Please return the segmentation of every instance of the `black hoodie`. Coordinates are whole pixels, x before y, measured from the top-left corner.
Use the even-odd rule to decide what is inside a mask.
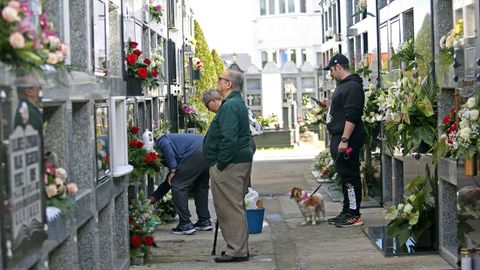
[[[356,125],[352,135],[353,136],[359,133],[365,133],[362,117],[364,109],[364,99],[365,101],[362,79],[356,74],[352,74],[337,83],[337,86],[331,98],[331,103],[327,118],[327,128],[332,136],[338,135],[342,135],[346,120]]]

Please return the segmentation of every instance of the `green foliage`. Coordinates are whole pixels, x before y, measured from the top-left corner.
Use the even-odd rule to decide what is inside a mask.
[[[215,64],[215,68],[217,77],[221,75],[225,69],[223,62],[220,56],[216,50],[214,48],[211,53],[213,60]]]
[[[196,20],[194,23],[194,28],[196,44],[195,49],[195,56],[199,58],[203,62],[204,66],[202,71],[200,80],[195,80],[195,93],[192,102],[195,106],[200,112],[208,113],[207,108],[203,104],[201,100],[203,93],[210,88],[216,87],[217,77],[217,71],[215,63],[210,50],[199,23]]]
[[[428,75],[431,70],[430,64],[432,60],[432,45],[431,24],[431,14],[426,14],[424,18],[423,22],[415,38],[415,44],[416,42],[415,50],[417,54],[422,57],[417,57],[417,68],[419,76],[424,77]]]
[[[278,123],[278,117],[274,114],[271,115],[265,118],[261,117],[262,116],[257,117],[257,121],[264,127],[273,127],[274,124]]]
[[[402,63],[405,64],[404,72],[405,71],[409,71],[417,67],[417,60],[421,58],[422,56],[415,51],[415,42],[413,38],[414,37],[410,37],[404,45],[403,48],[401,48],[395,53],[392,48],[392,54],[391,59],[392,65],[397,66],[398,66]]]
[[[388,225],[387,234],[393,237],[396,237],[401,247],[405,245],[409,238],[412,238],[416,242],[424,232],[433,227],[434,219],[434,199],[435,195],[433,187],[435,184],[435,180],[431,174],[428,165],[426,167],[424,176],[417,176],[411,183],[406,186],[406,190],[412,195],[404,196],[403,203],[389,207],[385,213],[385,218],[391,220]]]

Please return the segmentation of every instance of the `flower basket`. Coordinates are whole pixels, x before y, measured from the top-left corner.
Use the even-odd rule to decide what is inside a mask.
[[[143,96],[144,94],[143,95],[142,83],[140,79],[134,78],[128,78],[127,81],[127,96]]]
[[[192,76],[193,78],[193,80],[200,80],[201,76],[200,70],[193,70]]]
[[[464,161],[464,172],[465,176],[476,176],[477,174],[477,161],[475,157],[471,158],[466,158]]]

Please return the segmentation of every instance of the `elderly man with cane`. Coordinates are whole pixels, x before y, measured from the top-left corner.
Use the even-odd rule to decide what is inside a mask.
[[[243,86],[243,74],[232,70],[225,70],[218,79],[217,88],[225,98],[210,126],[205,138],[203,146],[203,153],[209,164],[213,199],[219,225],[227,247],[221,256],[215,258],[215,262],[219,263],[238,262],[248,260],[248,238],[245,203],[244,199],[248,186],[248,181],[253,154],[250,142],[251,138],[247,108],[240,94]]]

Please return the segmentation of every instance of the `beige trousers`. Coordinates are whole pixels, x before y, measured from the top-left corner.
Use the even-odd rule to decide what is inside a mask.
[[[225,252],[226,255],[241,257],[247,256],[248,252],[248,237],[246,215],[246,211],[244,201],[244,197],[248,189],[248,177],[250,173],[251,163],[234,163],[227,166],[224,171],[219,171],[216,166],[210,167],[211,188],[212,190],[213,200],[218,222],[224,239],[227,245]]]

